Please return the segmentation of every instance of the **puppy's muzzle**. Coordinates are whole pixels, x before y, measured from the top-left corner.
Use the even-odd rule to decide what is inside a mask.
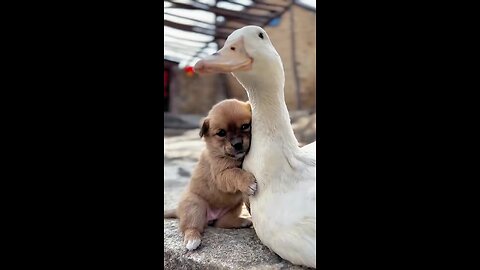
[[[228,155],[236,159],[240,159],[244,157],[246,153],[248,146],[244,145],[244,142],[242,138],[238,138],[238,137],[230,140],[230,145],[231,146],[227,147],[227,151]]]
[[[231,146],[235,147],[233,148],[238,151],[243,150],[243,143],[237,143]]]
[[[230,142],[232,146],[236,151],[240,151],[243,150],[243,140],[240,138],[236,138],[230,141]]]

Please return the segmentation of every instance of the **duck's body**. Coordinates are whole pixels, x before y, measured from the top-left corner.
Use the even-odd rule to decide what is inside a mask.
[[[250,203],[252,219],[256,233],[263,243],[279,255],[295,264],[306,265],[315,268],[316,249],[316,165],[314,144],[299,148],[291,126],[288,111],[284,100],[268,97],[268,100],[261,100],[266,97],[247,90],[252,107],[252,139],[250,151],[243,162],[243,168],[253,174],[256,178],[258,183],[257,192],[255,196],[250,197]],[[278,94],[283,97],[283,90]]]
[[[231,72],[246,89],[252,108],[252,138],[250,150],[243,163],[243,168],[255,176],[258,183],[257,193],[250,197],[251,213],[255,231],[262,242],[281,257],[294,263],[316,268],[316,170],[315,143],[300,148],[294,135],[284,97],[284,82],[285,78],[281,59],[262,28],[254,26],[248,26],[231,33],[224,46],[212,60],[202,60],[195,66],[196,70],[207,72]],[[242,54],[248,57],[242,58]],[[227,68],[233,66],[232,70]]]
[[[316,211],[315,207],[316,199],[316,187],[315,182],[306,181],[296,178],[295,171],[276,169],[278,170],[267,169],[271,163],[269,162],[263,166],[256,162],[255,156],[252,154],[249,162],[244,165],[244,169],[251,172],[256,176],[258,183],[258,194],[250,198],[250,204],[252,219],[256,233],[263,243],[283,258],[288,260],[295,264],[305,265],[312,267],[316,267]],[[276,182],[266,182],[261,179],[275,178]],[[316,174],[314,168],[304,172]],[[270,156],[269,160],[277,162],[276,157]],[[288,167],[288,163],[282,165]]]

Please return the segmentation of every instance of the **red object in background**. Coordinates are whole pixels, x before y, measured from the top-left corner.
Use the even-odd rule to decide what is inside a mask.
[[[194,68],[191,66],[187,66],[184,68],[184,72],[188,75],[186,76],[193,76],[194,74]]]

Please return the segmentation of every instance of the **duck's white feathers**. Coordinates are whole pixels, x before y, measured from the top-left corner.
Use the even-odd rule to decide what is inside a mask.
[[[257,234],[263,243],[283,258],[295,263],[312,267],[316,267],[316,227],[316,165],[314,145],[306,148],[298,148],[293,150],[287,147],[282,147],[282,143],[275,143],[275,136],[268,142],[265,138],[256,142],[263,146],[257,147],[246,158],[243,165],[244,169],[253,173],[257,179],[258,185],[257,194],[250,198],[250,204],[253,224]]]
[[[262,196],[255,196],[250,198],[250,203],[253,223],[257,234],[263,243],[283,258],[288,260],[293,263],[316,267],[315,257],[316,259],[316,185],[314,181],[303,181],[306,179],[294,179],[290,184],[286,183],[286,178],[293,175],[285,175],[281,182],[272,182],[268,185],[263,185],[257,189]]]

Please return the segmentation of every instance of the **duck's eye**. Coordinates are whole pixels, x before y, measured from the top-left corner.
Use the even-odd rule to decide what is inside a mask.
[[[220,137],[225,137],[226,135],[226,131],[222,129],[223,130],[219,130],[221,131],[217,132],[216,136],[217,135]]]
[[[250,124],[243,124],[241,127],[242,130],[248,130],[246,129],[250,128]]]
[[[260,32],[258,35],[261,39],[264,39],[263,33]]]
[[[235,47],[233,47],[229,48],[233,51],[235,51]]]

